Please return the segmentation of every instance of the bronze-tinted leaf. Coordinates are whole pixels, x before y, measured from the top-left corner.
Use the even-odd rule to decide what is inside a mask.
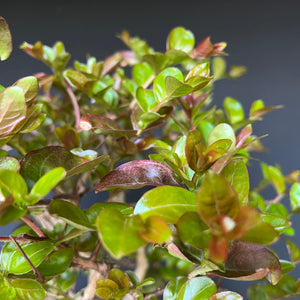
[[[25,118],[26,112],[25,98],[24,97],[23,90],[19,87],[16,86],[7,88],[0,92],[0,137],[8,135],[16,126],[20,122]]]
[[[122,165],[113,170],[103,177],[98,185],[97,184],[96,191],[105,190],[115,188],[137,188],[148,185],[155,186],[171,185],[172,186],[182,186],[177,180],[174,176],[173,172],[169,167],[164,164],[160,162],[148,160],[138,160],[129,162]]]
[[[107,117],[102,115],[91,114],[87,114],[82,117],[80,121],[80,125],[81,129],[86,130],[95,130],[96,133],[103,134],[109,134],[118,137],[126,136],[127,137],[131,137],[135,135],[137,131],[133,130],[126,130],[121,127],[117,122]]]
[[[209,226],[213,226],[217,222],[218,216],[222,215],[231,217],[233,220],[239,211],[239,202],[237,194],[233,188],[227,180],[222,176],[212,172],[210,172],[204,178],[202,182],[201,186],[197,195],[197,205],[198,211],[203,221],[207,223]]]
[[[31,151],[25,155],[21,161],[21,174],[27,179],[31,180],[35,182],[43,175],[49,171],[57,167],[63,167],[67,172],[66,178],[67,178],[79,173],[89,171],[102,162],[108,157],[106,156],[100,156],[93,160],[89,160],[85,158],[77,156],[72,153],[65,148],[60,146],[49,146]]]
[[[9,27],[7,23],[3,17],[0,17],[0,58],[2,61],[7,59],[12,51],[12,39]]]
[[[275,254],[265,247],[261,245],[245,242],[238,241],[232,244],[225,262],[225,273],[214,272],[221,276],[232,279],[249,281],[256,280],[260,279],[266,276],[269,282],[273,284],[273,285],[277,284],[281,276],[281,266],[278,258]]]

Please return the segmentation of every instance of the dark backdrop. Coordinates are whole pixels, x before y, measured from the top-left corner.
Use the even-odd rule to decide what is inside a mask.
[[[57,40],[62,40],[74,59],[84,61],[87,53],[101,59],[115,51],[125,47],[115,36],[124,29],[147,40],[155,49],[163,51],[168,32],[175,26],[183,26],[193,31],[198,41],[210,34],[213,42],[225,41],[228,43],[227,52],[231,55],[227,58],[228,64],[242,64],[248,67],[248,73],[238,81],[223,81],[216,84],[215,99],[220,106],[225,96],[231,96],[241,101],[247,111],[254,100],[263,99],[267,105],[283,104],[285,108],[271,113],[265,117],[264,121],[254,125],[254,131],[257,135],[270,134],[263,142],[270,149],[269,153],[254,155],[273,165],[279,162],[284,173],[300,168],[299,153],[300,141],[299,137],[300,79],[300,13],[300,4],[297,0],[269,1],[214,0],[210,1],[123,1],[119,0],[109,1],[32,1],[2,1],[0,13],[9,23],[13,36],[14,50],[10,58],[0,64],[0,83],[5,86],[13,83],[19,78],[42,70],[49,71],[44,66],[19,50],[19,45],[24,41],[34,43],[39,40],[51,46]],[[251,181],[257,183],[261,176],[259,162],[253,162],[250,171]],[[246,286],[231,280],[228,285]],[[300,227],[300,221],[294,218],[295,227]],[[283,249],[281,257],[287,259],[287,252]],[[300,230],[293,239],[300,241]],[[3,235],[6,229],[2,226],[0,231]]]

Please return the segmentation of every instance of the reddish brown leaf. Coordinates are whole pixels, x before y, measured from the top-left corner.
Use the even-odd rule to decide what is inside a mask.
[[[252,128],[251,124],[249,124],[243,128],[242,129],[237,136],[236,141],[236,148],[238,149],[242,147],[245,143],[247,139],[251,136],[252,132]]]
[[[225,268],[225,273],[219,272],[213,272],[220,276],[232,279],[249,281],[256,280],[260,279],[266,276],[269,282],[274,285],[277,284],[280,279],[281,275],[281,266],[279,260],[275,254],[262,245],[246,242],[236,241],[238,242],[233,243],[230,249],[226,260],[224,264]]]
[[[110,172],[105,176],[101,179],[100,183],[96,186],[96,192],[100,191],[115,188],[137,188],[148,185],[155,186],[171,185],[172,186],[182,186],[175,178],[172,171],[169,167],[164,164],[160,162],[148,160],[141,160],[137,161],[132,161],[124,164],[118,167]]]
[[[209,247],[209,257],[214,261],[218,263],[221,263],[226,259],[228,251],[228,243],[227,239],[221,236],[212,236],[210,240]]]
[[[107,117],[102,115],[92,114],[86,114],[81,118],[80,122],[80,126],[82,130],[94,130],[97,132],[95,133],[104,134],[109,134],[118,137],[126,136],[127,137],[131,137],[135,135],[137,131],[133,130],[126,130],[121,127],[117,122]]]
[[[210,40],[210,37],[207,37],[201,41],[195,48],[190,55],[193,58],[201,59],[209,57],[213,55],[226,55],[223,51],[226,46],[226,43],[222,42],[220,43],[212,44]]]

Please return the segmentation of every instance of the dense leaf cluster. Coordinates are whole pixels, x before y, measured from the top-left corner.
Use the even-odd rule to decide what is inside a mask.
[[[8,237],[0,237],[4,243],[0,258],[0,299],[43,299],[47,296],[56,299],[156,299],[163,294],[163,300],[210,299],[243,299],[234,291],[226,291],[213,280],[218,277],[242,280],[266,279],[266,283],[253,285],[248,292],[249,299],[272,299],[276,297],[300,296],[300,282],[288,275],[300,258],[299,249],[295,243],[285,238],[291,261],[282,260],[267,246],[277,242],[282,235],[291,236],[295,233],[290,219],[293,214],[300,212],[300,183],[298,170],[284,177],[279,167],[261,163],[263,181],[250,191],[248,169],[251,159],[250,152],[264,150],[259,138],[253,134],[251,124],[276,107],[265,107],[262,100],[254,101],[248,114],[239,101],[229,97],[225,98],[222,109],[212,105],[213,82],[226,78],[236,79],[246,71],[242,66],[227,67],[224,59],[226,43],[212,44],[208,37],[195,45],[194,33],[178,26],[168,34],[165,53],[156,52],[144,41],[125,32],[119,36],[130,50],[120,51],[101,61],[89,55],[85,64],[76,60],[72,68],[68,64],[70,57],[61,41],[50,47],[38,42],[33,45],[24,42],[20,49],[50,67],[51,74],[40,73],[20,79],[10,87],[1,87],[0,100],[0,226],[22,219],[24,225]],[[0,18],[0,56],[2,60],[9,57],[11,50],[11,37],[7,23]],[[86,209],[79,208],[82,197],[92,190],[110,192],[107,200],[98,202]],[[75,292],[74,285],[77,273],[81,268],[90,275],[87,288]],[[125,194],[127,189],[137,189],[145,186],[153,186],[138,199],[126,199]],[[274,198],[267,202],[263,197],[263,190],[269,186],[274,186]],[[291,211],[287,210],[280,202],[285,196],[289,196]]]

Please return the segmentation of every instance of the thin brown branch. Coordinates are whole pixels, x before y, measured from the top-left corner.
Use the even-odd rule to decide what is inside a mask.
[[[108,264],[95,262],[89,259],[85,259],[77,256],[76,255],[73,259],[72,265],[75,267],[78,267],[82,269],[90,269],[98,271],[104,277],[106,277],[108,273],[109,269],[109,266],[107,265]]]
[[[17,237],[14,237],[16,241],[21,242],[30,242],[39,241],[43,241],[48,238],[32,236],[25,234],[22,235]],[[4,242],[8,242],[11,241],[11,238],[6,236],[0,236],[0,241]]]
[[[98,254],[101,247],[101,242],[98,240],[97,244],[93,252],[92,253],[91,258],[90,256],[90,260],[95,262],[97,259]]]
[[[80,109],[78,104],[77,99],[72,89],[68,84],[66,87],[66,90],[68,94],[72,104],[74,110],[75,116],[75,126],[76,130],[80,131]]]
[[[36,234],[40,237],[47,238],[47,237],[37,225],[27,217],[22,217],[22,219]]]
[[[144,297],[144,300],[148,300],[152,298],[153,297],[157,297],[163,295],[164,291],[164,289],[160,289],[156,291],[148,294],[148,295]]]
[[[40,282],[42,285],[44,282],[44,278],[43,276],[32,263],[26,254],[18,243],[16,239],[16,238],[11,235],[9,237],[13,243],[14,243],[18,250],[22,255],[28,263],[33,271],[36,277]]]

